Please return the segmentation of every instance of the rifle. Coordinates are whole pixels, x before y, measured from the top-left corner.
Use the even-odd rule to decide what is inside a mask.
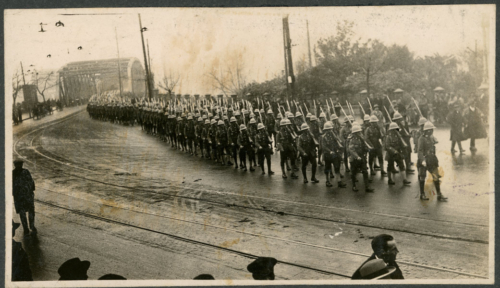
[[[326,100],[327,108],[328,108],[327,113],[328,118],[330,121],[331,117],[330,106],[329,107],[328,100]]]
[[[318,117],[317,116],[317,109],[315,99],[313,99],[314,107],[314,116]]]
[[[366,115],[366,113],[363,107],[360,103],[359,101],[358,104],[360,107],[364,115]]]
[[[373,111],[373,106],[372,108],[371,102],[368,96],[367,98],[368,102],[370,106],[370,110]]]
[[[418,111],[419,111],[420,116],[423,117],[421,111],[418,106],[415,99],[412,97],[413,102],[414,100],[415,106],[416,106]]]

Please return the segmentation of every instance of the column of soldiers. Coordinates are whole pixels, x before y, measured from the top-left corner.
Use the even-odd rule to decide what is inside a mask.
[[[440,192],[438,168],[439,164],[435,154],[436,141],[432,134],[434,126],[423,117],[419,121],[420,129],[410,133],[406,119],[395,109],[392,116],[386,111],[390,123],[385,123],[385,116],[376,103],[371,109],[371,114],[364,114],[362,125],[355,121],[353,108],[347,103],[347,113],[341,105],[321,105],[309,107],[304,103],[292,101],[292,105],[287,101],[281,103],[257,100],[252,103],[246,100],[230,101],[219,99],[214,101],[207,95],[206,99],[193,101],[182,99],[177,99],[166,102],[156,100],[150,101],[142,99],[131,103],[114,103],[90,102],[87,108],[89,115],[94,119],[129,125],[133,125],[137,122],[146,133],[157,137],[180,151],[211,160],[217,163],[252,172],[259,168],[263,174],[274,175],[271,166],[271,158],[276,151],[280,156],[280,166],[283,179],[288,179],[288,172],[291,171],[290,179],[299,179],[295,172],[299,171],[297,163],[301,163],[301,170],[304,183],[320,183],[316,177],[317,166],[323,166],[327,187],[334,187],[329,179],[336,178],[338,188],[345,188],[341,167],[345,174],[350,173],[353,191],[359,192],[357,174],[362,173],[365,192],[375,192],[370,186],[379,169],[381,177],[388,177],[388,185],[395,185],[395,174],[401,173],[403,186],[410,184],[405,174],[414,173],[411,167],[411,147],[410,138],[414,137],[413,144],[418,155],[417,163],[421,200],[428,200],[424,190],[425,179],[428,171],[433,178],[439,200],[447,200]],[[343,125],[339,122],[338,107],[343,113]],[[306,171],[310,164],[311,175],[309,179]],[[384,150],[387,163],[387,170],[384,169]]]

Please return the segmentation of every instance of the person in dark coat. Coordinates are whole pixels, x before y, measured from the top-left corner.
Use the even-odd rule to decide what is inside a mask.
[[[273,280],[275,279],[274,268],[278,261],[274,258],[266,257],[259,257],[254,261],[247,266],[247,270],[252,273],[252,276],[254,280]]]
[[[59,267],[58,272],[60,276],[60,280],[87,280],[88,278],[87,272],[90,266],[90,261],[82,261],[78,258],[73,258],[66,261]]]
[[[470,151],[478,151],[475,147],[475,139],[482,139],[488,137],[482,120],[482,113],[476,106],[476,102],[473,100],[469,107],[465,113],[465,118],[464,116],[465,124],[464,133],[465,139],[470,138]]]
[[[396,271],[389,275],[391,279],[404,279],[402,272],[399,267],[396,261],[396,257],[399,252],[396,246],[396,243],[394,239],[391,235],[383,234],[375,236],[371,243],[372,249],[374,252],[354,273],[351,278],[353,280],[360,280],[364,279],[362,275],[360,270],[365,264],[371,260],[378,259],[383,259],[385,263],[389,266],[396,268]]]
[[[36,235],[37,231],[34,225],[35,214],[34,205],[34,197],[35,183],[32,178],[30,173],[27,169],[23,169],[23,160],[15,160],[14,163],[15,168],[13,171],[13,175],[12,179],[13,183],[13,193],[15,210],[20,216],[21,221],[23,228],[25,236],[28,236],[31,228],[32,235]],[[28,226],[28,221],[26,217],[26,213],[28,213],[29,221],[29,229]]]
[[[464,119],[461,113],[460,105],[457,103],[455,103],[452,110],[446,118],[447,122],[451,125],[450,130],[450,141],[452,142],[451,147],[451,152],[456,153],[455,146],[457,144],[461,154],[466,151],[462,148],[461,141],[465,140],[464,137],[463,130],[462,132]]]
[[[27,254],[23,248],[22,243],[12,240],[12,281],[33,281],[32,272],[30,268],[29,259]],[[14,237],[16,229],[21,225],[18,223],[12,222],[12,237]]]

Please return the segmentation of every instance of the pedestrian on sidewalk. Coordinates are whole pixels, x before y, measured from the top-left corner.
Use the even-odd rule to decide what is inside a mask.
[[[25,237],[29,236],[31,228],[31,235],[35,237],[37,230],[34,225],[35,215],[34,199],[35,183],[32,178],[30,173],[27,169],[23,169],[23,161],[18,159],[14,161],[15,168],[13,171],[13,175],[12,179],[13,183],[13,194],[15,210],[19,214],[23,228]],[[28,213],[29,221],[29,227],[28,224],[28,220],[26,217],[26,213]]]
[[[458,152],[454,149],[456,144],[458,144],[460,154],[464,154],[462,153],[466,151],[462,147],[461,143],[464,139],[463,129],[463,125],[464,119],[461,112],[461,107],[458,102],[453,105],[453,109],[446,118],[447,122],[451,125],[450,130],[451,152],[453,153]]]

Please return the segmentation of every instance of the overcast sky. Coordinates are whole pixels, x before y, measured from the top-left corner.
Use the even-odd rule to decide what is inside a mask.
[[[281,74],[284,64],[282,26],[282,17],[289,13],[291,37],[294,45],[292,53],[295,61],[307,54],[306,20],[308,20],[312,47],[321,37],[328,37],[336,33],[336,22],[346,20],[355,22],[355,37],[379,39],[387,44],[407,45],[417,56],[440,54],[457,54],[469,47],[474,49],[476,39],[479,49],[483,47],[483,19],[490,19],[489,26],[491,32],[490,47],[494,48],[495,5],[458,5],[448,6],[348,7],[282,8],[202,8],[81,9],[5,10],[5,51],[6,75],[12,75],[22,61],[26,72],[30,64],[39,69],[58,69],[66,63],[74,61],[116,58],[115,26],[117,30],[121,57],[137,57],[143,64],[143,58],[137,13],[141,13],[142,25],[149,29],[143,34],[148,41],[154,70],[157,80],[170,71],[182,74],[182,86],[176,92],[195,94],[216,93],[207,80],[207,74],[213,64],[228,62],[239,54],[245,64],[245,73],[248,79],[259,82],[271,79],[274,75]],[[40,23],[44,23],[45,33],[40,33]],[[65,27],[55,27],[57,21],[63,22]],[[10,79],[6,77],[7,87],[11,86]]]

